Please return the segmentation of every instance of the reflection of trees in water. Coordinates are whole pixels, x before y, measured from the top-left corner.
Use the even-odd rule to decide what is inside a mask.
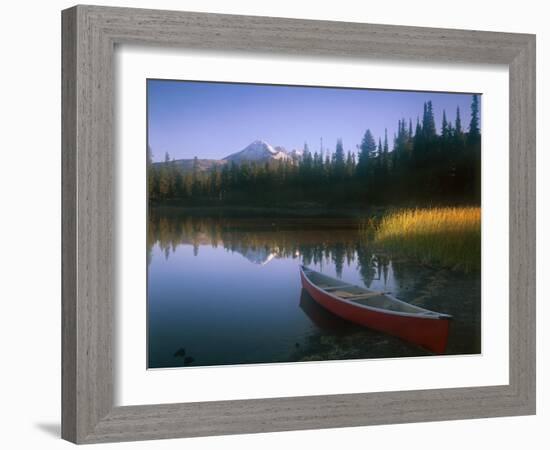
[[[374,279],[387,281],[390,260],[387,255],[377,253],[362,240],[356,221],[348,219],[267,219],[217,218],[174,215],[156,215],[151,211],[148,226],[148,261],[151,260],[152,246],[157,244],[167,258],[180,245],[184,244],[193,246],[193,254],[197,256],[201,246],[221,247],[228,251],[238,253],[255,263],[267,263],[272,257],[297,259],[306,265],[315,265],[334,264],[337,276],[341,278],[344,265],[350,266],[357,264],[365,285],[369,287]]]
[[[339,278],[341,278],[342,274],[344,260],[346,253],[344,249],[344,245],[339,242],[333,244],[332,249],[332,253],[331,258],[335,265],[336,273]]]
[[[390,258],[386,253],[376,252],[373,249],[363,245],[357,245],[356,250],[357,258],[359,262],[358,266],[361,275],[366,286],[369,287],[374,280],[380,280],[387,284],[388,280],[390,262]]]

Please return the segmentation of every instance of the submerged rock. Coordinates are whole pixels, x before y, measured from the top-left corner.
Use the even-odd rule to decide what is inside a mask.
[[[185,348],[180,348],[175,352],[173,356],[176,357],[184,357],[186,353],[186,352]]]

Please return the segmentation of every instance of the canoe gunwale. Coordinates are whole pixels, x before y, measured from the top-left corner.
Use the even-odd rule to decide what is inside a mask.
[[[333,299],[350,305],[354,307],[360,308],[384,314],[390,315],[407,317],[420,319],[439,320],[448,320],[453,318],[450,315],[433,311],[414,305],[412,305],[397,298],[392,295],[386,294],[380,294],[387,296],[393,301],[416,308],[425,313],[412,313],[390,310],[362,304],[337,296],[328,291],[317,286],[310,278],[304,269],[314,273],[315,271],[305,268],[305,266],[300,266],[300,271],[311,287],[315,290],[329,296]],[[351,285],[360,288],[360,286]]]

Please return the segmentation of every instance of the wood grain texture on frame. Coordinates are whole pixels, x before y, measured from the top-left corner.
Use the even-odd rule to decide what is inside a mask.
[[[535,413],[535,39],[534,35],[351,23],[89,6],[77,6],[62,12],[62,204],[63,208],[62,285],[62,436],[70,442],[85,443],[248,433],[531,414]],[[509,67],[510,91],[510,384],[498,386],[245,400],[114,407],[113,390],[114,260],[114,164],[115,158],[113,114],[113,55],[116,44],[143,44],[203,50],[218,50],[290,55],[317,55],[335,58],[377,58],[419,61],[503,64]]]

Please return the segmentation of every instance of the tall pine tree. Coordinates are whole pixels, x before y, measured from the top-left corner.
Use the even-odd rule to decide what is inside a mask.
[[[433,102],[429,101],[424,105],[424,113],[422,127],[425,139],[429,140],[433,139],[436,135],[436,129],[432,103]]]
[[[370,129],[367,129],[363,137],[359,150],[358,160],[357,167],[357,171],[358,175],[363,177],[368,176],[369,168],[371,166],[371,162],[374,158],[376,154],[376,143]]]
[[[471,109],[471,116],[468,134],[468,141],[469,145],[475,145],[479,142],[480,138],[479,113],[479,100],[478,95],[473,94],[472,98]]]
[[[460,109],[457,105],[456,113],[455,126],[455,134],[462,134],[462,129],[460,113]]]

